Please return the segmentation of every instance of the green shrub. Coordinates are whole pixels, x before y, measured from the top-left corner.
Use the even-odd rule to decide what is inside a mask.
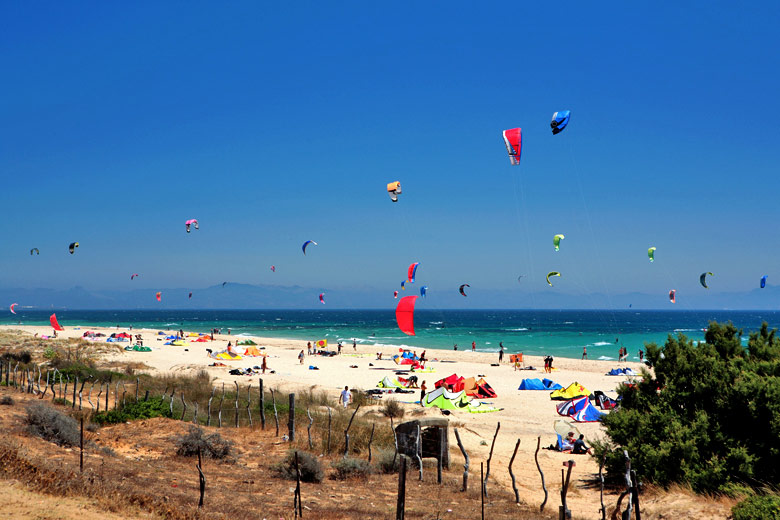
[[[139,401],[130,403],[120,410],[114,410],[99,412],[93,415],[92,419],[95,423],[102,424],[112,424],[141,419],[147,419],[157,417],[171,417],[169,404],[160,397],[153,397],[146,401]]]
[[[641,479],[665,486],[674,483],[689,484],[696,492],[725,492],[735,483],[756,486],[765,483],[776,485],[780,480],[780,450],[776,447],[780,434],[780,399],[780,338],[764,324],[759,332],[751,334],[746,349],[742,344],[742,331],[729,324],[711,322],[702,343],[691,341],[681,334],[676,337],[669,336],[663,348],[651,343],[646,345],[647,360],[654,366],[654,374],[646,373],[636,387],[619,386],[618,392],[622,397],[621,406],[602,419],[611,443],[627,450]],[[611,474],[621,474],[624,469],[621,449],[608,456],[607,467]]]
[[[78,446],[80,439],[80,434],[79,425],[75,419],[56,410],[40,402],[34,402],[26,406],[28,431],[34,435],[61,446]]]
[[[372,469],[370,465],[366,460],[349,457],[344,457],[332,463],[332,466],[336,471],[334,478],[338,480],[344,480],[359,477],[365,477],[372,473]]]
[[[747,498],[736,505],[732,508],[733,520],[780,520],[780,496],[774,495],[756,495]]]
[[[301,476],[301,481],[305,482],[320,483],[324,477],[324,472],[320,460],[311,453],[303,451],[297,451],[298,459],[298,465]],[[295,451],[290,450],[283,462],[275,466],[275,469],[281,477],[290,480],[296,480]]]
[[[216,432],[206,435],[203,429],[195,426],[191,426],[187,434],[176,439],[177,450],[177,454],[181,456],[193,456],[197,455],[199,451],[204,455],[216,459],[224,459],[230,456],[233,444],[230,440],[224,439]]]

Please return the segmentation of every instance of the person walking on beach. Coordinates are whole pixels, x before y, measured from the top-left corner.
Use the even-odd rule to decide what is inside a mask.
[[[345,386],[343,391],[340,393],[339,402],[341,405],[342,403],[344,408],[347,408],[348,406],[352,401],[352,395],[350,391],[349,390],[348,386]]]
[[[473,340],[471,345],[472,349],[472,352],[475,352],[476,346],[476,345],[474,341]]]
[[[340,342],[339,341],[337,346],[338,352],[339,356],[340,355],[342,350],[342,343]]]
[[[420,387],[421,391],[420,403],[422,407],[423,405],[424,407],[424,398],[426,394],[427,387],[425,381],[423,381]]]
[[[504,349],[503,342],[500,342],[499,345],[500,347],[498,361],[500,364],[503,360],[504,354]]]
[[[264,355],[262,361],[261,366],[262,374],[265,374],[267,369],[267,355]]]
[[[308,342],[307,343],[307,351],[308,355],[312,355],[312,346],[310,341]]]
[[[356,351],[356,341],[357,340],[353,339],[353,351],[357,352]]]
[[[582,360],[587,360],[587,346],[583,346]]]
[[[305,351],[301,350],[298,356],[299,361],[301,365],[304,363],[304,352]]]

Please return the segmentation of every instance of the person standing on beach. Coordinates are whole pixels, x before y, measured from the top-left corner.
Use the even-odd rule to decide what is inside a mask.
[[[348,386],[345,386],[343,391],[342,391],[340,395],[339,402],[341,404],[343,404],[344,408],[347,408],[348,406],[352,401],[352,395],[350,391],[349,390]]]
[[[644,353],[642,349],[640,349],[638,353],[639,355],[639,359],[641,363],[643,360]]]
[[[475,352],[476,346],[476,345],[474,341],[473,340],[471,345],[472,349],[472,352]]]
[[[342,343],[340,342],[339,341],[337,346],[338,352],[339,356],[340,355],[342,350]]]
[[[587,346],[583,346],[582,360],[587,360]]]
[[[308,355],[312,355],[312,347],[311,342],[307,342],[307,351]]]
[[[305,351],[301,350],[298,356],[299,361],[301,365],[304,363],[304,352]]]
[[[504,351],[504,349],[503,342],[500,342],[499,344],[500,348],[499,352],[499,356],[498,360],[500,364],[503,361]]]
[[[421,391],[420,403],[422,407],[423,405],[424,407],[424,398],[426,394],[427,387],[425,381],[423,381],[420,387]]]
[[[356,351],[356,341],[357,340],[353,339],[353,351],[357,352]]]
[[[261,369],[264,375],[267,369],[267,355],[264,355],[262,360]]]

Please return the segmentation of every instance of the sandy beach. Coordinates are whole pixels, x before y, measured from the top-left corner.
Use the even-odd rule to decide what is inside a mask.
[[[509,476],[506,468],[517,440],[521,440],[515,467],[521,494],[529,500],[542,499],[542,494],[533,456],[540,435],[542,447],[555,443],[554,421],[561,418],[556,411],[557,401],[552,401],[547,391],[521,391],[517,389],[523,378],[549,378],[565,387],[576,380],[591,391],[600,390],[612,397],[616,396],[615,387],[626,378],[605,375],[611,368],[628,366],[639,372],[640,363],[555,358],[553,374],[544,374],[542,357],[525,356],[525,366],[535,366],[537,370],[515,370],[506,357],[501,366],[490,366],[498,361],[497,355],[467,351],[427,350],[428,365],[435,372],[418,374],[431,390],[434,382],[451,374],[484,377],[497,393],[497,398],[485,402],[502,409],[496,412],[475,414],[455,411],[449,417],[452,425],[457,426],[474,465],[486,460],[497,423],[501,423],[493,458],[491,476],[508,486]],[[158,330],[91,327],[85,324],[57,333],[60,338],[80,338],[87,330],[107,334],[123,332],[142,335],[143,344],[152,348],[151,352],[119,352],[106,356],[106,361],[141,362],[150,367],[149,372],[168,373],[208,370],[216,383],[237,381],[245,385],[257,381],[257,376],[235,376],[228,373],[229,369],[261,366],[261,357],[247,357],[233,361],[220,361],[228,366],[211,366],[216,360],[208,356],[207,349],[217,352],[226,349],[229,341],[252,339],[267,354],[268,370],[263,379],[266,387],[286,392],[312,388],[328,391],[336,406],[339,391],[345,386],[363,390],[374,388],[381,379],[404,368],[390,358],[399,351],[395,348],[358,346],[354,351],[351,344],[344,344],[341,356],[306,356],[302,365],[297,358],[302,349],[306,355],[306,342],[250,336],[215,335],[214,340],[203,343],[194,342],[196,337],[186,337],[186,346],[166,345]],[[560,489],[557,476],[564,461],[573,458],[577,463],[573,476],[580,483],[598,472],[598,465],[592,457],[540,450],[539,462],[546,475],[549,490]],[[581,423],[576,426],[586,437],[586,442],[603,436],[600,423]],[[396,399],[410,409],[419,407],[419,389],[413,394],[393,394],[382,399]],[[7,330],[20,330],[41,336],[51,334],[52,328],[41,326],[2,326]],[[579,495],[576,482],[569,495],[574,506],[580,499],[591,506],[596,495],[590,492]],[[427,407],[425,416],[441,416],[441,410]],[[453,454],[454,467],[462,466],[462,457]],[[175,330],[163,330],[167,334],[177,334]],[[131,344],[125,342],[115,344],[123,347]],[[329,345],[328,350],[336,350],[336,345]],[[377,359],[377,352],[382,352],[382,360]],[[242,354],[245,347],[238,347]]]

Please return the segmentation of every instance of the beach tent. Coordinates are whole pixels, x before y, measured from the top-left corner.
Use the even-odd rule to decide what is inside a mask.
[[[518,389],[521,390],[556,390],[563,389],[563,386],[548,379],[541,380],[537,378],[532,378],[528,379],[523,379]]]
[[[254,342],[254,341],[250,339],[245,339],[247,340],[241,340],[237,342],[237,345],[242,346],[254,346],[258,344]]]
[[[445,410],[458,410],[467,411],[471,413],[478,413],[498,411],[499,409],[484,405],[477,401],[470,401],[464,391],[452,392],[448,391],[445,387],[440,387],[424,396],[422,404],[426,407],[436,407]]]
[[[574,382],[564,389],[559,389],[550,393],[550,398],[553,400],[568,400],[583,396],[589,396],[591,392],[577,382]]]
[[[587,396],[577,398],[567,401],[556,406],[559,415],[571,417],[575,422],[598,422],[601,418],[605,414],[592,405]]]
[[[388,377],[390,376],[385,376],[382,380],[377,383],[377,388],[401,388],[405,387],[396,379]]]
[[[254,357],[261,356],[265,355],[265,354],[259,351],[256,346],[252,345],[245,349],[244,356],[250,356]]]
[[[216,359],[225,360],[241,360],[243,357],[237,354],[232,354],[226,351],[223,351],[210,356]]]

